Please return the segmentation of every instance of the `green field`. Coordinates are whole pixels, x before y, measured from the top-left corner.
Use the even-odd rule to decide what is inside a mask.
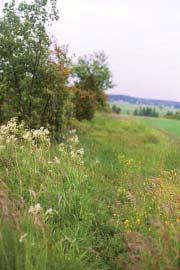
[[[149,124],[126,117],[121,118],[106,114],[97,114],[94,120],[90,122],[73,122],[72,126],[77,129],[78,139],[75,131],[71,131],[64,140],[63,144],[55,144],[49,145],[45,139],[39,140],[37,144],[32,144],[33,140],[21,127],[9,125],[0,132],[0,180],[1,184],[0,199],[0,270],[7,270],[130,270],[134,269],[141,270],[179,270],[179,240],[178,227],[180,223],[178,216],[179,206],[178,202],[180,171],[180,144],[178,139],[169,136],[160,130],[152,128]],[[14,141],[13,132],[18,139]]]
[[[160,129],[170,133],[171,134],[177,135],[180,136],[180,121],[178,120],[169,119],[161,118],[168,112],[166,111],[170,111],[174,112],[178,110],[173,109],[175,108],[165,107],[161,108],[157,106],[155,106],[151,108],[155,108],[157,112],[159,112],[160,117],[159,118],[145,117],[135,117],[135,118],[140,120],[149,125],[149,123],[152,127]],[[133,115],[135,109],[137,109],[141,106],[145,106],[146,105],[127,104],[123,104],[114,103],[115,104],[121,108],[122,109],[121,114],[124,115]],[[113,103],[109,104],[112,106],[113,104]]]
[[[152,118],[144,117],[140,120],[146,123],[151,125],[152,127],[160,129],[175,135],[180,136],[180,121],[178,120],[165,119],[159,118]]]

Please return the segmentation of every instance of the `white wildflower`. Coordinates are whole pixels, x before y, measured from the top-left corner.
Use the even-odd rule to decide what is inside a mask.
[[[60,160],[55,156],[54,161],[56,164],[60,164]]]
[[[82,155],[83,157],[84,153],[84,149],[82,148],[78,150],[77,149],[77,154],[80,155]]]
[[[75,134],[77,132],[75,131],[77,130],[73,129],[68,132],[71,134]]]
[[[35,215],[39,214],[42,210],[42,208],[39,202],[38,204],[37,204],[34,206],[30,206],[29,210],[29,214]]]
[[[27,233],[24,234],[20,237],[19,242],[22,243],[25,239],[27,237]]]
[[[51,208],[50,208],[46,210],[45,215],[51,215],[53,213],[53,209]]]

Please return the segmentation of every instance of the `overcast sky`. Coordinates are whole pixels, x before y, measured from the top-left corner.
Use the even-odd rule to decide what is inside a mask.
[[[112,71],[116,87],[110,92],[143,97],[177,100],[180,100],[180,0],[58,0],[58,6],[61,16],[59,21],[53,28],[53,33],[58,39],[60,43],[69,44],[70,53],[76,53],[76,55],[82,55],[95,51],[104,50],[109,57],[109,64]]]
[[[115,87],[109,92],[151,98],[168,99],[180,101],[180,0],[57,0],[60,13],[60,20],[54,24],[52,31],[61,44],[69,44],[69,48],[70,54],[82,55],[99,51],[104,50],[109,57],[109,65],[113,75]],[[0,0],[1,7],[5,0]]]

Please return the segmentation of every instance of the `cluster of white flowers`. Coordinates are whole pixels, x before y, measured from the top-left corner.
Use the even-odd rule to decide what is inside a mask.
[[[43,209],[40,204],[41,203],[38,203],[34,206],[30,206],[28,213],[33,216],[37,216],[38,214],[43,213]],[[46,210],[45,215],[46,216],[50,216],[54,213],[52,212],[56,212],[51,208],[50,208]]]
[[[9,121],[8,121],[6,125],[4,125],[0,126],[0,144],[4,144],[15,143],[20,140],[21,142],[22,140],[31,142],[32,144],[36,144],[40,142],[42,142],[48,144],[50,143],[49,133],[48,129],[46,129],[42,127],[40,129],[32,130],[25,129],[25,127],[24,122],[18,123],[18,119],[17,118],[13,118]]]
[[[59,146],[59,152],[63,154],[64,153],[66,152],[66,145],[64,143],[60,143]]]
[[[0,143],[15,143],[22,134],[24,127],[23,121],[22,123],[18,125],[17,122],[17,118],[13,118],[9,121],[8,121],[6,125],[4,125],[0,126]]]
[[[69,159],[69,158],[74,162],[77,164],[82,165],[84,164],[83,158],[84,156],[84,149],[81,147],[80,146],[79,139],[76,133],[76,130],[74,129],[72,130],[70,130],[67,136],[68,137],[64,137],[64,143],[60,143],[59,146],[59,151],[61,155]],[[56,156],[54,160],[52,163],[60,163],[59,159]]]
[[[29,211],[28,210],[29,214],[33,215],[37,215],[38,214],[42,211],[42,208],[39,202],[38,204],[37,204],[34,206],[30,206]]]
[[[67,140],[68,145],[71,159],[76,161],[76,163],[80,163],[78,164],[83,165],[84,163],[83,159],[84,155],[84,149],[81,147],[80,149],[79,143],[79,139],[76,133],[76,130],[74,129],[69,132],[69,136]]]
[[[46,210],[45,215],[48,216],[52,215],[53,214],[53,210],[54,209],[50,208]]]
[[[41,142],[45,143],[50,144],[50,142],[49,133],[50,133],[48,129],[46,129],[43,127],[39,128],[41,129],[31,130],[25,130],[25,131],[22,137],[23,139],[32,143],[32,144],[36,144],[40,142]]]

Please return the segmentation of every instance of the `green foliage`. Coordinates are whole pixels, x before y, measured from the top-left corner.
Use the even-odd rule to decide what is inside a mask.
[[[114,104],[113,104],[112,108],[112,112],[118,114],[122,113],[121,112],[121,108],[117,106]]]
[[[41,126],[47,127],[52,133],[53,137],[57,137],[59,133],[65,130],[73,113],[73,108],[75,108],[75,116],[79,119],[92,119],[96,109],[103,110],[108,110],[107,98],[103,91],[112,86],[111,75],[107,62],[107,58],[103,52],[95,54],[89,57],[85,57],[79,58],[77,63],[70,68],[70,60],[67,56],[67,49],[53,45],[47,33],[47,29],[52,22],[58,19],[58,14],[56,8],[56,0],[36,0],[32,3],[21,2],[17,6],[14,0],[4,6],[3,16],[0,20],[0,119],[0,123],[4,122],[8,120],[12,117],[18,117],[19,120],[24,120],[30,128],[37,128]],[[75,95],[74,99],[75,104],[71,103],[72,98],[68,86],[70,75],[75,78]]]
[[[172,112],[174,111],[168,111],[165,116],[165,118],[169,119],[180,120],[180,111]]]
[[[21,2],[17,7],[14,1],[5,5],[4,14],[0,21],[0,100],[1,122],[15,116],[26,121],[30,127],[39,127],[42,125],[47,127],[54,132],[62,130],[62,118],[65,108],[65,103],[68,97],[66,86],[68,77],[68,61],[65,50],[55,47],[53,54],[50,51],[51,41],[47,33],[47,26],[53,21],[58,19],[56,8],[56,0],[47,1],[37,0],[32,3]]]
[[[76,80],[75,86],[78,88],[83,89],[88,91],[92,91],[96,93],[98,92],[102,92],[112,87],[111,73],[110,72],[107,62],[107,58],[103,51],[99,53],[95,53],[94,55],[86,56],[79,58],[77,64],[74,64],[73,69],[73,73]]]
[[[84,97],[84,101],[88,107],[85,111],[84,105],[80,102],[78,106],[83,106],[77,110],[81,111],[81,119],[91,119],[95,113],[95,109],[102,110],[108,110],[108,105],[107,98],[104,91],[112,87],[112,76],[107,63],[107,56],[102,52],[100,53],[96,53],[90,56],[85,56],[78,59],[77,63],[73,65],[72,71],[75,82],[75,88],[80,90],[78,92],[84,92],[83,96],[87,98],[87,102]],[[90,104],[89,96],[93,97],[92,104]],[[89,109],[91,117],[87,116],[87,112]],[[78,100],[79,95],[76,95],[76,100]],[[84,111],[84,117],[82,112]],[[85,92],[86,90],[87,94],[84,93]]]
[[[146,107],[142,107],[138,108],[134,110],[134,114],[135,116],[139,116],[154,117],[159,117],[159,113],[154,109],[156,108]]]
[[[94,116],[96,108],[95,95],[96,94],[91,91],[87,91],[75,88],[73,88],[74,97],[73,100],[75,112],[75,117],[80,121],[84,119],[89,120],[91,120]]]

